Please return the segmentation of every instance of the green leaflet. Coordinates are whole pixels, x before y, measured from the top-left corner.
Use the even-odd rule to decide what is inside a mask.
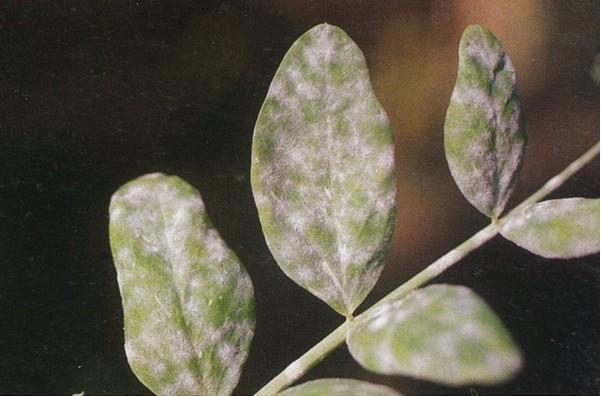
[[[521,366],[521,355],[503,325],[483,300],[465,286],[433,285],[415,291],[403,298],[381,306],[351,329],[347,337],[347,343],[352,356],[366,369],[383,374],[399,374],[455,386],[470,384],[493,384],[509,379]]]
[[[567,258],[578,257],[599,252],[599,241],[600,237],[599,226],[600,206],[599,199],[571,198],[565,199],[550,200],[530,205],[511,215],[504,223],[501,229],[501,235],[520,246],[538,255],[548,258]]]
[[[487,30],[477,25],[472,25],[465,29],[460,42],[458,72],[456,82],[447,111],[444,129],[444,144],[447,161],[452,175],[460,190],[470,203],[487,216],[496,218],[501,214],[512,191],[523,161],[527,139],[524,120],[521,109],[514,67],[500,42]]]
[[[278,394],[278,396],[401,396],[397,392],[387,387],[366,382],[350,379],[330,378],[332,379],[321,379],[310,381],[288,389]]]
[[[130,366],[138,378],[151,390],[160,395],[229,395],[237,383],[242,365],[247,357],[254,328],[253,288],[249,277],[235,255],[221,239],[208,218],[200,194],[180,178],[156,173],[143,176],[124,185],[113,195],[110,207],[110,241],[123,303],[125,332],[125,349]]]
[[[267,244],[282,270],[297,283],[327,303],[343,316],[352,313],[373,287],[381,272],[394,225],[395,201],[394,161],[392,136],[387,117],[372,90],[364,57],[359,48],[340,28],[323,24],[310,29],[291,46],[275,75],[257,121],[253,139],[251,177],[254,196]]]

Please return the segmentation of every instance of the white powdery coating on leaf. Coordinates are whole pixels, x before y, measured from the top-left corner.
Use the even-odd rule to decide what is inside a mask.
[[[265,232],[267,243],[278,263],[288,276],[343,314],[353,312],[378,278],[392,229],[391,218],[394,212],[395,196],[393,178],[394,154],[392,143],[373,140],[391,140],[387,117],[372,92],[363,55],[353,42],[339,29],[328,25],[320,25],[310,30],[293,45],[277,73],[268,92],[266,103],[278,103],[278,109],[263,108],[258,118],[253,147],[253,191]],[[380,228],[374,232],[373,240],[360,240],[362,227],[373,226],[369,221],[375,221]],[[257,147],[265,139],[270,141],[270,153],[261,156]],[[268,220],[261,213],[269,213]]]
[[[211,257],[215,262],[219,263],[229,258],[229,252],[227,248],[215,229],[208,231],[203,238],[205,246]]]
[[[155,174],[141,177],[127,184],[114,194],[111,203],[111,244],[123,300],[127,356],[134,372],[153,391],[162,394],[228,395],[236,384],[253,334],[254,322],[252,310],[252,285],[248,276],[212,226],[204,211],[204,205],[198,193],[179,178]],[[220,317],[224,315],[225,321],[216,321],[216,313]],[[218,344],[217,354],[208,353]],[[223,307],[223,301],[228,301],[229,306]]]
[[[135,261],[133,256],[133,252],[131,248],[127,246],[123,246],[116,251],[116,260],[120,262],[127,263],[131,263],[132,266],[135,266]]]
[[[465,85],[457,85],[453,91],[451,97],[451,101],[462,104],[467,104],[480,111],[484,112],[486,119],[491,120],[495,118],[494,104],[491,97],[477,87]],[[461,130],[452,130],[448,132],[452,135],[455,134],[460,134]]]
[[[498,63],[500,57],[502,56],[499,51],[500,48],[490,48],[490,46],[482,40],[471,40],[465,50],[465,55],[475,59],[481,64],[483,65],[486,70],[490,72],[491,75],[488,77],[492,78],[492,72]]]
[[[218,346],[218,354],[220,359],[224,362],[228,362],[232,361],[234,357],[237,353],[237,348],[234,346],[226,342],[219,345]]]
[[[189,390],[190,389],[194,389],[197,385],[196,386],[196,381],[192,375],[188,372],[180,372],[177,377],[176,382],[178,385],[184,392]]]
[[[371,332],[376,332],[382,329],[388,325],[392,318],[388,315],[380,315],[370,322],[368,326],[368,331]]]
[[[479,27],[472,26],[468,28],[462,37],[460,47],[459,68],[457,82],[453,91],[445,125],[445,150],[451,172],[460,190],[473,205],[488,216],[497,217],[502,211],[512,192],[523,158],[526,136],[517,95],[517,84],[513,65],[499,42],[490,33]],[[483,80],[487,86],[483,87]]]
[[[506,220],[501,229],[501,235],[529,251],[547,258],[570,258],[583,256],[599,252],[599,199],[575,198],[550,200],[530,205],[513,214]]]
[[[520,354],[511,343],[510,339],[482,300],[470,290],[462,286],[434,285],[413,292],[402,299],[389,303],[373,312],[348,333],[347,342],[352,356],[365,368],[383,374],[401,374],[453,385],[472,383],[490,384],[507,379],[520,368],[521,361]],[[467,347],[479,351],[474,356]]]

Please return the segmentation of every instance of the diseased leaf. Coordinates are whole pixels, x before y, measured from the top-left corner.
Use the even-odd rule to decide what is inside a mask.
[[[350,379],[331,378],[329,379],[320,379],[307,382],[288,389],[278,394],[278,396],[401,396],[397,392],[385,386],[373,384],[367,382]]]
[[[525,124],[520,105],[515,71],[509,57],[500,43],[492,33],[480,26],[472,25],[465,29],[460,42],[458,72],[456,82],[447,111],[444,129],[444,144],[447,161],[452,175],[460,190],[470,203],[487,216],[496,218],[501,214],[512,191],[523,161],[527,140]]]
[[[395,201],[394,161],[392,137],[388,119],[372,90],[364,57],[359,48],[341,29],[322,23],[301,36],[288,51],[275,75],[257,121],[253,138],[251,179],[255,200],[268,246],[282,270],[297,283],[327,303],[343,316],[352,313],[373,287],[381,272],[394,224]]]
[[[548,258],[570,258],[583,256],[599,252],[600,233],[599,228],[600,206],[599,199],[575,198],[550,200],[530,205],[511,215],[504,223],[501,229],[501,235],[520,246],[538,255]]]
[[[112,197],[110,208],[110,241],[123,303],[125,332],[125,349],[130,366],[138,378],[151,390],[160,395],[229,395],[237,383],[242,366],[247,356],[254,328],[253,288],[249,277],[235,255],[221,239],[208,218],[200,194],[180,178],[156,173],[143,176],[122,186]]]
[[[399,374],[455,386],[471,384],[494,384],[508,379],[521,367],[521,356],[504,326],[483,300],[465,286],[433,285],[413,292],[404,298],[389,303],[378,308],[352,328],[347,337],[347,343],[352,356],[366,369],[383,374]]]

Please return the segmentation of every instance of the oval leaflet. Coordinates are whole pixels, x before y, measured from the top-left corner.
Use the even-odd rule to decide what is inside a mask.
[[[523,161],[527,138],[524,119],[521,109],[514,67],[501,44],[492,33],[477,24],[466,28],[460,40],[458,74],[447,111],[444,128],[444,147],[449,168],[458,187],[471,204],[489,217],[496,218],[501,214],[512,192]]]
[[[372,90],[364,57],[359,48],[340,28],[323,24],[310,29],[291,46],[275,75],[255,126],[252,151],[251,180],[255,200],[267,244],[281,269],[297,283],[327,303],[342,315],[350,315],[373,287],[382,270],[394,224],[395,202],[394,151],[388,119]]]
[[[229,395],[237,383],[242,365],[246,359],[254,329],[254,311],[253,288],[249,277],[235,255],[221,239],[208,218],[200,194],[180,178],[156,173],[140,177],[122,186],[112,197],[110,208],[110,240],[124,310],[125,346],[128,361],[136,376],[151,390],[160,395]]]
[[[521,356],[504,326],[483,300],[465,286],[433,285],[414,291],[403,298],[389,302],[377,308],[350,330],[347,337],[347,344],[353,357],[366,369],[382,374],[399,374],[455,386],[471,384],[493,384],[507,380],[521,368]]]
[[[505,238],[534,253],[547,258],[565,258],[579,257],[599,252],[599,242],[600,238],[599,223],[600,210],[599,199],[575,198],[549,200],[527,206],[513,214],[502,224],[501,233]]]

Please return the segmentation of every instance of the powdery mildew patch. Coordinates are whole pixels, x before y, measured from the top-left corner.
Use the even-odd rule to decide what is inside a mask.
[[[511,215],[502,226],[501,233],[505,238],[534,253],[547,258],[566,258],[579,257],[599,252],[599,199],[575,198],[564,199],[550,200],[530,205]]]
[[[395,196],[393,143],[388,119],[372,90],[363,54],[343,31],[331,25],[323,24],[312,28],[294,43],[283,60],[274,78],[258,118],[254,133],[251,175],[254,196],[268,246],[283,271],[299,284],[326,302],[343,315],[350,314],[363,300],[375,283],[381,271],[393,227]]]
[[[140,380],[154,392],[161,395],[229,395],[237,383],[242,365],[246,359],[254,328],[253,288],[250,279],[236,257],[223,242],[207,217],[200,194],[180,178],[156,173],[141,177],[121,187],[112,197],[110,209],[110,240],[123,302],[125,329],[125,349],[130,365]]]
[[[479,26],[470,26],[465,30],[460,43],[457,81],[453,91],[445,122],[445,151],[450,170],[458,186],[467,199],[479,210],[490,217],[499,217],[512,191],[523,160],[526,144],[526,132],[520,104],[515,71],[510,59],[500,43],[490,32]]]
[[[365,368],[382,374],[399,374],[453,385],[476,384],[490,384],[507,379],[521,367],[521,358],[509,335],[489,307],[469,289],[461,286],[433,285],[413,292],[404,298],[389,303],[375,310],[367,318],[356,325],[349,333],[347,341],[351,354]]]

